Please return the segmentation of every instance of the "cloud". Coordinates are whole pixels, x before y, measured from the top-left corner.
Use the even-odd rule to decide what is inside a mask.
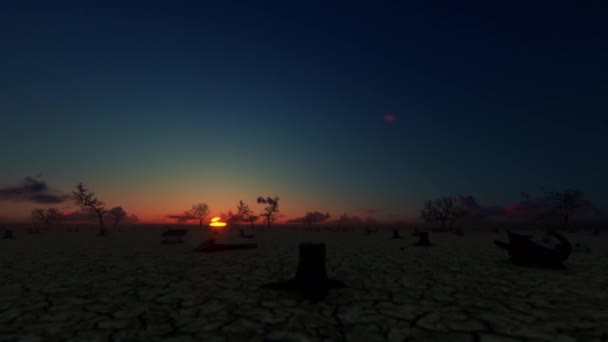
[[[457,197],[459,201],[466,213],[466,218],[471,219],[484,219],[519,220],[539,220],[559,217],[559,213],[555,208],[554,202],[550,196],[546,195],[539,197],[533,197],[529,192],[521,191],[519,201],[514,201],[504,206],[492,206],[486,207],[479,204],[474,196],[470,195]],[[587,200],[583,200],[583,206],[575,211],[575,215],[583,217],[601,217],[600,210]]]
[[[70,200],[71,196],[63,193],[59,191],[50,189],[46,183],[47,182],[30,177],[26,177],[21,184],[14,186],[0,188],[0,201],[15,201],[30,202],[42,204],[56,204],[65,202]]]
[[[134,214],[130,214],[132,215],[128,215],[122,222],[121,220],[121,224],[135,224],[139,222],[139,217]]]
[[[185,214],[170,215],[166,215],[165,218],[173,220],[175,220],[180,223],[185,223],[189,221],[199,219],[187,212],[183,213]]]
[[[71,223],[91,223],[96,222],[97,218],[97,214],[95,212],[88,210],[76,210],[78,211],[66,212],[63,213],[64,217],[63,218],[64,222]]]
[[[259,196],[257,199],[257,203],[266,203],[272,205],[276,204],[275,203],[274,199],[270,197],[264,198],[263,196]]]
[[[361,217],[357,216],[350,216],[352,217],[348,217],[345,221],[344,219],[343,224],[358,225],[363,224],[364,220]]]
[[[307,212],[305,216],[296,218],[291,220],[288,220],[288,223],[312,223],[321,222],[326,220],[330,218],[330,217],[329,213],[324,214],[320,212],[316,211],[314,212]]]
[[[458,200],[462,206],[468,218],[476,218],[478,219],[490,217],[500,217],[505,215],[505,209],[501,206],[481,207],[478,203],[476,199],[471,195],[466,196],[459,196]]]
[[[538,219],[547,218],[555,215],[554,203],[549,196],[534,198],[527,192],[521,192],[520,195],[521,196],[520,200],[509,204],[505,208],[505,217],[519,219]]]

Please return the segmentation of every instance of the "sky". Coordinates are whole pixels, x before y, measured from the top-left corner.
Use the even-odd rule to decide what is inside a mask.
[[[299,1],[52,1],[10,1],[0,4],[0,158],[0,219],[27,218],[34,207],[56,206],[65,211],[77,209],[69,200],[53,203],[11,195],[29,177],[60,198],[82,181],[111,207],[119,205],[145,222],[167,222],[167,215],[181,214],[197,202],[207,202],[214,214],[232,209],[242,199],[258,212],[257,196],[279,196],[284,221],[310,211],[330,212],[336,219],[342,212],[384,220],[416,218],[425,200],[445,195],[471,197],[482,206],[507,206],[529,193],[541,197],[541,189],[580,188],[594,205],[608,209],[608,158],[603,157],[607,145],[608,33],[603,2],[541,1],[530,2],[406,1],[331,2]]]

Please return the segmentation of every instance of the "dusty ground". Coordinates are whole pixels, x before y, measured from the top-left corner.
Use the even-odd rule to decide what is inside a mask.
[[[572,242],[580,241],[592,247],[592,253],[572,253],[565,270],[545,270],[516,267],[507,262],[506,253],[491,244],[495,238],[506,239],[505,234],[467,232],[463,237],[447,234],[430,234],[435,247],[425,248],[410,246],[415,239],[404,232],[404,240],[390,240],[390,231],[364,236],[362,232],[257,232],[258,249],[207,254],[195,253],[191,250],[207,236],[205,232],[192,232],[183,245],[161,246],[159,230],[138,230],[114,232],[109,237],[98,237],[91,231],[69,232],[45,232],[36,236],[17,231],[17,240],[0,240],[0,341],[322,341],[602,341],[608,333],[608,235],[597,237],[583,233],[568,235]],[[334,290],[321,303],[313,304],[287,293],[259,288],[263,284],[292,276],[295,270],[298,243],[304,241],[324,241],[328,249],[328,274],[346,283],[350,288]]]

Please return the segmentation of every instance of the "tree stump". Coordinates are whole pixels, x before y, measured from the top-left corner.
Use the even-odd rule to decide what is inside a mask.
[[[9,229],[5,230],[3,235],[2,239],[15,239],[15,236],[12,230],[7,230]]]
[[[392,239],[401,239],[400,233],[398,229],[394,229],[393,231],[392,229]]]
[[[419,241],[413,244],[413,245],[418,246],[432,246],[432,245],[429,240],[429,233],[427,232],[420,232],[418,233]]]
[[[326,262],[326,250],[324,244],[308,243],[303,243],[299,245],[299,259],[296,276],[296,280],[303,283],[308,283],[312,285],[321,282],[325,282],[327,278],[326,270],[325,266]]]
[[[319,243],[301,243],[299,246],[299,259],[295,278],[285,281],[263,285],[263,287],[272,289],[289,291],[294,292],[307,299],[313,302],[317,302],[324,298],[333,287],[346,287],[341,281],[329,279],[326,272],[326,249],[325,244]]]

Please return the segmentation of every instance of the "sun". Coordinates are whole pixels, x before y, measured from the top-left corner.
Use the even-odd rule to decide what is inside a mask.
[[[210,222],[209,226],[214,227],[225,227],[227,224],[224,222],[219,221],[222,219],[219,217],[215,217],[211,219],[211,224]]]

